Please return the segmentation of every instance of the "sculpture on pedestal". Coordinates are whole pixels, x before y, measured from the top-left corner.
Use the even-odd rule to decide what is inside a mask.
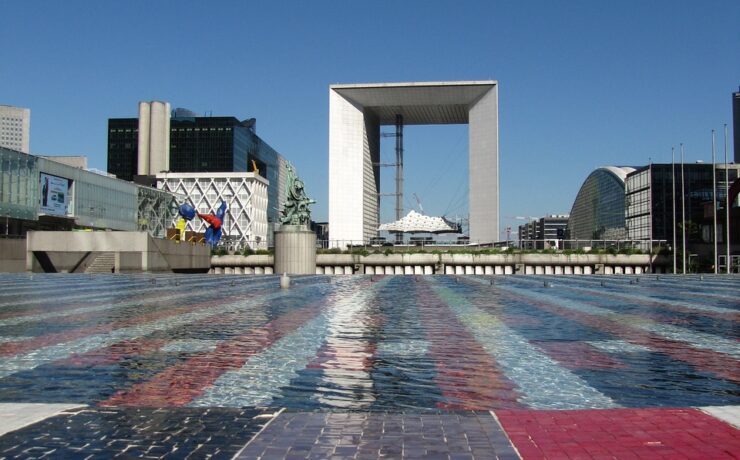
[[[282,225],[310,225],[310,212],[309,205],[316,202],[306,196],[303,182],[296,176],[292,166],[287,166],[288,175],[286,183],[286,200],[283,206],[280,220]]]

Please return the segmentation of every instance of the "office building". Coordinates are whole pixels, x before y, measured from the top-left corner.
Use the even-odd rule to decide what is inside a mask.
[[[662,240],[667,245],[672,245],[675,231],[678,252],[682,250],[683,229],[681,224],[685,218],[687,247],[691,253],[703,258],[711,257],[714,241],[712,235],[714,220],[712,204],[714,195],[713,191],[712,164],[695,163],[683,165],[683,184],[680,164],[654,164],[640,168],[629,174],[625,180],[626,202],[626,225],[628,238],[634,240]],[[740,165],[717,164],[714,169],[715,173],[717,218],[717,242],[722,244],[720,249],[726,247],[726,202],[728,183],[725,178],[727,172],[730,187],[738,180]],[[737,208],[737,197],[731,197],[730,209],[731,223],[731,241],[735,250],[740,242],[740,228],[733,224]],[[675,191],[675,221],[674,218],[674,189]]]
[[[4,105],[0,105],[0,147],[4,147],[25,153],[30,153],[30,109]]]
[[[30,230],[70,230],[76,228],[131,231],[145,231],[155,237],[165,237],[167,227],[177,209],[178,198],[171,193],[87,171],[83,169],[10,149],[0,147],[0,218],[0,233],[22,237]]]
[[[331,85],[329,90],[329,224],[331,231],[331,241],[338,246],[351,242],[367,242],[378,236],[380,179],[379,155],[380,145],[380,126],[389,125],[396,127],[396,219],[403,218],[403,157],[402,134],[403,126],[438,124],[469,124],[469,217],[470,241],[480,243],[498,241],[499,235],[498,88],[497,81],[464,81],[460,82],[434,82]]]
[[[163,139],[162,126],[166,125],[165,121],[157,122],[155,130],[151,115],[148,124],[137,118],[108,119],[108,171],[123,179],[154,185],[157,181],[156,176],[163,173],[212,173],[255,172],[268,181],[267,193],[268,201],[266,209],[270,236],[274,226],[278,224],[281,206],[285,199],[285,189],[288,161],[255,133],[256,120],[252,119],[241,121],[234,117],[198,117],[188,109],[176,108],[169,120],[169,145],[168,164],[161,159],[162,154],[161,142],[155,143],[161,147],[153,148],[152,132],[157,131],[158,139]],[[140,150],[148,143],[140,139],[140,131],[149,125],[149,154],[142,154]],[[139,163],[148,159],[149,167],[142,167]],[[142,112],[146,117],[146,108]]]
[[[607,166],[596,169],[588,176],[580,188],[570,212],[567,226],[566,239],[573,240],[622,240],[626,238],[625,219],[625,180],[628,174],[636,169],[631,167],[621,167]],[[589,245],[587,241],[581,244],[575,246]]]
[[[519,247],[529,249],[562,249],[569,217],[568,215],[548,215],[521,225],[518,229],[520,242]]]

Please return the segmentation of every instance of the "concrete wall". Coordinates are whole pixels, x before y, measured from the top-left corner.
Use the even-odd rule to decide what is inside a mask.
[[[202,245],[196,245],[152,238],[145,232],[28,232],[25,254],[25,268],[29,271],[41,271],[42,267],[38,259],[43,256],[47,257],[55,269],[60,272],[73,270],[89,253],[115,253],[115,271],[120,272],[163,271],[207,271],[210,266],[210,247]]]
[[[16,239],[2,238],[0,241],[0,272],[13,273],[24,272],[26,265],[26,239]]]

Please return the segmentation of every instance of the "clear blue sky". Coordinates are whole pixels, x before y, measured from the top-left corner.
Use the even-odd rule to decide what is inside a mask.
[[[258,134],[297,166],[311,196],[318,200],[313,216],[316,221],[328,218],[328,85],[335,83],[355,83],[494,79],[499,81],[500,150],[502,227],[521,223],[507,217],[567,213],[583,180],[597,166],[669,162],[671,145],[686,144],[686,161],[711,160],[711,128],[716,128],[722,157],[722,123],[731,124],[731,94],[740,84],[740,1],[539,1],[535,2],[451,1],[74,1],[0,0],[0,103],[31,108],[31,153],[55,155],[87,155],[91,167],[106,169],[107,118],[136,117],[139,100],[163,100],[198,112],[257,119]],[[427,214],[465,215],[467,207],[467,126],[407,127],[406,138],[406,207],[416,206],[411,194],[418,194]],[[383,198],[383,220],[392,219],[393,199]],[[383,174],[383,191],[392,193],[392,170]],[[383,142],[382,158],[392,159],[393,142]]]

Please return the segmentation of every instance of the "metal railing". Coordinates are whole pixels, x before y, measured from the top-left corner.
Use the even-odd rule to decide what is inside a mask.
[[[577,239],[571,240],[545,239],[543,240],[532,240],[489,242],[478,242],[465,240],[437,241],[417,240],[404,242],[400,244],[388,241],[332,240],[317,240],[317,249],[349,251],[355,250],[376,251],[390,250],[394,252],[415,251],[421,249],[435,250],[458,249],[502,251],[515,251],[519,250],[530,251],[552,251],[556,252],[571,251],[583,252],[604,251],[626,252],[631,251],[647,253],[654,253],[664,250],[671,250],[666,240],[587,240]]]

